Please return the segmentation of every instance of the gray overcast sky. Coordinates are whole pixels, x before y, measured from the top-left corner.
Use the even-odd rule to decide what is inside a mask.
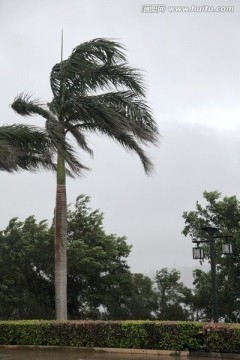
[[[240,5],[238,0],[185,1],[166,0],[158,4],[166,4],[166,11],[162,13],[145,13],[141,11],[142,5],[152,3],[133,0],[86,0],[0,0],[0,34],[2,55],[0,59],[1,75],[1,99],[0,118],[2,124],[27,122],[32,124],[43,125],[43,120],[36,118],[24,119],[14,114],[9,105],[17,94],[27,91],[36,97],[47,101],[51,100],[49,77],[51,69],[60,59],[60,32],[64,28],[64,58],[68,57],[75,46],[96,37],[118,38],[126,47],[130,64],[144,70],[145,78],[148,87],[147,96],[149,104],[152,108],[162,136],[160,148],[149,148],[149,154],[156,165],[155,175],[146,177],[138,158],[128,154],[117,145],[105,138],[89,136],[89,141],[94,150],[95,156],[93,160],[83,153],[83,160],[93,170],[80,179],[68,180],[68,202],[72,204],[81,192],[92,197],[91,205],[105,213],[105,227],[108,232],[126,235],[133,248],[129,261],[132,271],[150,273],[162,267],[193,267],[191,241],[181,234],[184,224],[181,213],[186,210],[194,210],[196,200],[201,200],[203,191],[219,190],[225,195],[236,195],[240,198]],[[11,218],[17,216],[23,220],[34,213],[38,220],[52,218],[55,199],[55,179],[54,174],[44,172],[36,174],[22,173],[15,175],[1,173],[1,206],[0,229],[4,229]],[[234,6],[234,12],[170,12],[168,6],[204,6]]]

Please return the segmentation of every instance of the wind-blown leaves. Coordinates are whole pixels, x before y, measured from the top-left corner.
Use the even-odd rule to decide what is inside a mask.
[[[80,45],[75,48],[69,58],[54,66],[51,73],[50,82],[54,97],[51,103],[45,105],[37,100],[33,100],[28,94],[20,94],[14,101],[12,108],[22,116],[41,115],[46,121],[46,130],[50,139],[60,155],[64,158],[73,173],[78,174],[86,167],[76,159],[72,146],[66,139],[66,134],[71,134],[80,148],[92,155],[92,151],[89,147],[86,140],[86,131],[104,134],[121,144],[128,150],[137,154],[140,158],[147,174],[152,171],[153,165],[140,145],[158,144],[159,136],[158,128],[150,109],[146,103],[142,75],[138,70],[127,65],[123,46],[115,41],[104,39],[95,39]]]
[[[66,134],[71,134],[80,148],[92,155],[92,151],[87,144],[86,132],[93,132],[104,134],[122,145],[128,150],[137,154],[140,158],[147,174],[151,172],[153,165],[140,145],[158,144],[159,134],[157,125],[152,115],[151,110],[145,101],[145,95],[142,75],[137,69],[130,67],[127,63],[123,46],[115,41],[107,39],[96,39],[81,44],[75,48],[69,58],[54,66],[51,73],[50,80],[53,96],[52,102],[45,105],[26,94],[18,95],[11,107],[22,116],[41,115],[46,121],[46,130],[50,139],[58,152],[65,160],[74,174],[78,174],[86,167],[78,161],[71,145],[66,139]]]
[[[94,91],[98,89],[103,89],[108,88],[112,84],[114,87],[125,86],[133,90],[138,94],[143,95],[143,88],[140,74],[133,68],[129,67],[126,63],[126,58],[123,52],[124,49],[122,45],[114,41],[106,39],[94,39],[94,40],[81,44],[74,49],[70,57],[66,60],[54,66],[51,73],[51,85],[54,96],[57,97],[69,91],[72,93],[76,91],[83,95],[90,91]]]
[[[127,149],[136,153],[140,158],[147,173],[151,172],[153,165],[140,145],[158,144],[159,136],[158,127],[146,102],[142,74],[136,69],[128,66],[122,45],[107,39],[96,39],[84,43],[75,48],[69,58],[53,67],[50,78],[54,99],[50,105],[53,113],[57,114],[65,124],[68,132],[72,134],[83,149],[89,151],[85,138],[86,131],[100,133],[107,135],[122,145]]]
[[[112,129],[113,135],[116,131],[120,133],[130,132],[141,142],[145,143],[150,142],[156,144],[158,143],[158,131],[157,126],[152,117],[150,108],[142,101],[136,97],[131,91],[116,92],[111,92],[104,94],[92,96],[81,96],[75,97],[65,102],[63,109],[64,113],[69,114],[69,117],[66,117],[66,121],[77,123],[79,128],[83,125],[94,124],[107,127],[107,128]],[[72,110],[70,114],[70,109]]]
[[[107,39],[94,39],[94,40],[84,43],[75,48],[68,59],[57,64],[52,69],[50,81],[54,97],[68,96],[69,92],[71,95],[76,94],[86,95],[90,92],[102,90],[108,90],[112,87],[116,88],[125,87],[132,90],[137,95],[144,95],[144,88],[141,74],[135,69],[126,64],[126,58],[123,52],[124,48],[121,44]]]
[[[54,159],[54,150],[45,130],[37,128],[38,127],[19,125],[13,125],[9,126],[0,126],[0,171],[14,172],[20,170],[24,170],[35,171],[41,168],[55,170],[56,168],[53,161]]]
[[[27,116],[40,115],[46,120],[45,125],[45,134],[48,138],[49,145],[51,143],[51,148],[60,154],[65,160],[70,168],[69,175],[78,174],[83,169],[88,169],[78,161],[75,155],[72,147],[65,138],[65,131],[62,125],[58,120],[56,116],[41,103],[37,100],[33,100],[28,94],[24,94],[24,93],[17,96],[11,106],[17,113],[23,116]]]

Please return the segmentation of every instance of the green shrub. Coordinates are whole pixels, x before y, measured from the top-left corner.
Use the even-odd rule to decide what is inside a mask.
[[[0,321],[0,345],[38,345],[61,346],[86,347],[110,347],[144,349],[169,350],[176,351],[187,350],[215,352],[237,353],[240,352],[240,325],[236,324],[211,324],[192,322],[172,322],[150,321],[69,321],[65,322],[51,321]]]
[[[165,350],[173,349],[178,351],[183,350],[192,350],[199,349],[201,345],[198,336],[199,332],[202,332],[202,325],[197,323],[185,322],[160,322],[155,324],[155,331],[154,343],[152,341],[151,348],[155,348]]]
[[[240,353],[240,325],[234,324],[207,324],[203,327],[204,335],[204,350],[211,352],[234,353]]]

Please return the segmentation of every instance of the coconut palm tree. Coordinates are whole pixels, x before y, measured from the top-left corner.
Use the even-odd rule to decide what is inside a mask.
[[[56,64],[51,71],[50,83],[53,94],[52,102],[43,105],[22,94],[17,97],[12,105],[13,110],[24,116],[37,114],[42,115],[46,120],[46,128],[54,129],[59,126],[65,139],[70,133],[81,149],[92,154],[92,150],[88,146],[85,136],[87,132],[93,132],[105,135],[111,138],[128,150],[137,154],[142,162],[145,171],[148,175],[153,170],[153,165],[143,149],[143,145],[157,144],[159,136],[158,129],[150,110],[145,101],[145,92],[141,73],[136,69],[128,65],[122,45],[112,40],[99,38],[79,45],[72,52],[69,58]],[[57,161],[57,184],[55,218],[55,286],[56,318],[62,320],[67,319],[67,268],[66,251],[67,229],[66,179],[65,162],[62,154],[58,152]],[[75,164],[77,160],[73,158],[71,170],[75,171]],[[78,163],[76,169],[79,170],[83,165]],[[54,132],[51,138],[54,142]]]

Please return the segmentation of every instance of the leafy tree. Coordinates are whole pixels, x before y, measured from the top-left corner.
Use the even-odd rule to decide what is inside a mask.
[[[158,306],[157,301],[157,294],[154,290],[153,285],[153,281],[148,277],[140,273],[132,274],[132,280],[131,295],[129,300],[127,304],[129,311],[129,319],[153,319]]]
[[[89,206],[89,197],[81,195],[77,199],[75,205],[68,209],[68,256],[69,260],[68,283],[68,307],[69,317],[73,319],[112,319],[149,318],[154,309],[152,295],[151,280],[141,274],[131,274],[126,261],[132,247],[127,244],[125,237],[119,237],[113,234],[106,234],[103,227],[103,214],[98,210],[92,210]],[[34,217],[30,216],[23,222],[15,218],[10,221],[6,229],[0,232],[0,319],[9,319],[54,318],[54,228],[48,226],[46,221],[37,222]]]
[[[234,196],[225,197],[221,198],[221,193],[217,191],[208,192],[206,190],[203,194],[205,205],[201,205],[198,201],[196,204],[196,210],[182,213],[185,221],[185,226],[183,232],[185,236],[189,235],[191,239],[206,240],[208,235],[202,230],[202,226],[206,226],[210,225],[219,229],[219,235],[232,235],[231,242],[233,245],[233,254],[222,256],[221,245],[223,238],[220,237],[215,239],[216,249],[216,262],[219,308],[219,316],[228,321],[238,321],[239,317],[239,312],[240,284],[239,280],[240,270],[240,201]],[[201,290],[206,292],[206,284],[210,279],[210,274],[205,274],[199,271],[195,280],[198,285],[197,292]],[[210,304],[205,301],[204,310],[204,316],[209,318],[210,308]],[[209,261],[209,245],[205,244],[205,259]],[[203,305],[203,297],[200,298]]]
[[[0,319],[20,319],[43,318],[53,318],[53,279],[52,274],[53,272],[52,265],[54,244],[45,220],[37,223],[32,215],[23,222],[19,221],[17,218],[13,218],[5,230],[0,232],[0,276],[1,280],[0,291]]]
[[[212,317],[211,300],[211,272],[205,272],[199,269],[194,269],[193,274],[194,282],[193,280],[194,289],[188,289],[185,293],[185,302],[188,308],[189,313],[189,317],[193,320],[198,321],[200,320],[205,321],[210,321]]]
[[[105,298],[104,306],[104,310],[102,314],[102,318],[107,319],[115,320],[119,319],[123,320],[130,319],[150,319],[154,318],[154,313],[157,307],[157,303],[156,294],[153,288],[153,283],[150,278],[139,273],[133,274],[129,271],[122,271],[117,278],[113,277],[114,283],[109,285],[109,290]]]
[[[126,260],[131,250],[131,246],[127,245],[125,237],[117,237],[115,234],[107,235],[103,228],[103,214],[97,210],[92,211],[89,207],[89,197],[82,195],[77,198],[74,208],[68,211],[68,254],[69,260],[68,283],[68,308],[70,317],[75,318],[90,318],[94,319],[98,318],[111,319],[142,319],[151,318],[153,312],[156,308],[156,300],[152,285],[151,279],[141,274],[132,274],[129,270]]]
[[[180,272],[174,268],[170,270],[166,268],[162,268],[156,272],[155,281],[157,287],[158,303],[158,310],[156,313],[158,319],[165,320],[186,320],[188,317],[188,312],[184,309],[183,305],[185,301],[185,294],[186,288],[180,280]]]
[[[110,301],[117,293],[119,301],[124,283],[124,279],[127,277],[129,268],[127,264],[126,259],[130,252],[131,246],[127,245],[125,237],[119,237],[113,234],[107,235],[103,228],[103,214],[97,210],[91,211],[88,205],[90,198],[82,195],[78,197],[73,210],[68,210],[68,256],[69,260],[68,273],[68,303],[69,315],[73,318],[97,318],[102,316],[99,308],[104,308],[108,311]]]
[[[75,205],[68,208],[68,256],[69,260],[68,283],[68,316],[73,319],[149,319],[154,318],[157,307],[157,295],[153,288],[153,283],[150,278],[141,274],[132,274],[127,263],[127,258],[132,247],[126,243],[126,237],[119,237],[113,234],[106,234],[103,227],[103,214],[98,210],[92,210],[89,206],[90,197],[82,195],[77,198]],[[37,222],[34,217],[30,216],[24,221],[13,218],[5,230],[0,232],[0,319],[9,319],[54,318],[54,228],[48,226],[46,221]]]
[[[81,149],[91,154],[92,150],[88,147],[85,137],[85,132],[94,132],[109,136],[125,148],[135,153],[140,157],[146,173],[152,171],[152,164],[142,148],[142,144],[156,144],[158,140],[158,131],[150,110],[145,101],[145,94],[141,74],[135,69],[128,65],[121,45],[116,42],[105,39],[95,39],[76,47],[68,59],[60,62],[53,67],[50,77],[50,83],[53,94],[53,98],[50,103],[43,105],[25,95],[18,96],[12,105],[13,109],[23,116],[30,115],[41,115],[46,121],[46,128],[50,129],[53,143],[55,140],[55,129],[60,129],[64,138],[71,134]],[[65,159],[58,150],[57,163],[57,189],[55,215],[55,287],[56,315],[57,319],[67,319],[67,262],[66,258],[67,240],[67,215],[65,167]],[[76,173],[84,167],[73,155],[68,162],[72,170]]]

